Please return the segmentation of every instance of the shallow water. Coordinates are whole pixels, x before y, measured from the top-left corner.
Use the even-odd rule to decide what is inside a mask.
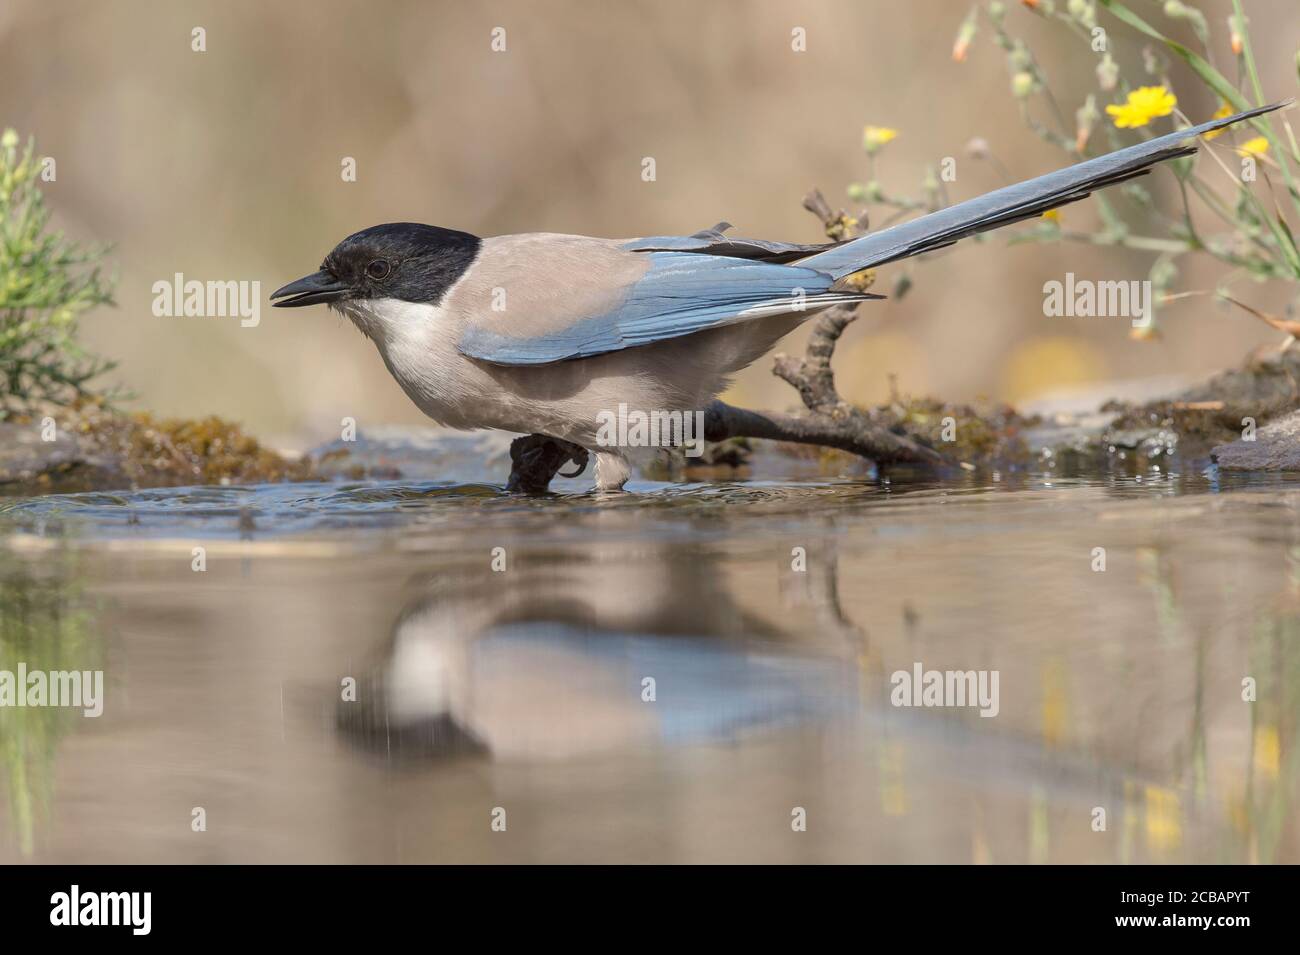
[[[0,862],[873,861],[877,862],[1300,862],[1295,806],[1300,698],[1300,483],[1231,481],[1194,469],[1176,475],[971,477],[948,484],[792,479],[709,485],[636,484],[617,497],[567,490],[539,500],[506,496],[496,485],[383,482],[180,489],[0,499],[0,668],[104,670],[104,713],[96,719],[68,709],[0,708],[6,789],[0,796]],[[997,673],[996,716],[970,706],[895,707],[893,673],[929,670]]]

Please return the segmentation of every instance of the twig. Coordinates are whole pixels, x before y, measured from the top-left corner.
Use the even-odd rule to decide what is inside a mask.
[[[705,410],[705,435],[708,440],[719,441],[734,437],[758,438],[829,447],[853,453],[880,463],[914,463],[936,465],[944,463],[943,457],[929,447],[874,423],[861,411],[850,407],[843,417],[824,414],[797,415],[740,409],[715,399]]]

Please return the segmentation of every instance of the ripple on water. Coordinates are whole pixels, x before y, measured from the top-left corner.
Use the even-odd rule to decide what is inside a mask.
[[[636,481],[622,494],[562,490],[538,497],[514,496],[495,484],[393,481],[178,487],[0,499],[0,529],[48,536],[71,535],[94,538],[190,536],[240,538],[427,525],[531,528],[560,514],[579,523],[597,519],[613,524],[638,523],[647,528],[679,521],[699,528],[716,520],[741,521],[756,518],[788,528],[804,519],[818,524],[847,510],[887,508],[894,514],[927,514],[938,508],[995,508],[1002,520],[1093,500],[1155,499],[1217,493],[1226,490],[1288,489],[1296,483],[1287,477],[1254,478],[1209,474],[1105,475],[1062,477],[1046,472],[993,480],[973,474],[949,481],[856,481],[705,483],[679,484]],[[967,510],[965,520],[986,519]]]

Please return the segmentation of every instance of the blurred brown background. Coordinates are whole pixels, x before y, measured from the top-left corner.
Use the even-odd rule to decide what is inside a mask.
[[[115,377],[139,394],[139,405],[170,414],[221,413],[287,445],[335,436],[345,414],[367,425],[423,420],[355,329],[324,309],[274,311],[263,301],[260,327],[243,329],[233,318],[155,318],[151,285],[182,271],[188,279],[261,280],[263,295],[314,268],[344,235],[377,222],[411,219],[488,234],[544,230],[622,236],[691,232],[727,218],[742,235],[813,242],[820,228],[799,202],[814,184],[841,205],[846,184],[866,177],[860,142],[864,123],[896,127],[901,135],[880,155],[879,178],[891,191],[917,194],[924,164],[958,156],[954,201],[1004,184],[991,166],[963,158],[968,140],[981,135],[1016,179],[1063,166],[1063,156],[1023,129],[1002,56],[982,29],[965,64],[951,61],[952,40],[970,5],[963,2],[637,0],[633,2],[199,2],[5,0],[0,7],[0,124],[37,137],[39,153],[56,158],[59,179],[46,187],[60,226],[78,238],[111,240],[120,276],[116,309],[98,309],[82,323],[87,343],[120,363]],[[1006,233],[983,245],[966,244],[916,270],[916,286],[903,301],[875,303],[849,333],[837,359],[843,392],[856,400],[880,399],[893,372],[903,390],[962,400],[984,395],[1022,400],[1080,383],[1159,376],[1194,376],[1235,362],[1254,346],[1279,337],[1254,319],[1194,299],[1162,313],[1162,342],[1132,342],[1125,319],[1045,319],[1041,285],[1072,270],[1080,277],[1145,279],[1152,256],[1067,245],[1005,245]],[[1063,30],[1008,1],[1007,27],[1030,42],[1068,114],[1095,88],[1095,54]],[[1249,0],[1247,8],[1267,97],[1295,96],[1300,17],[1295,0]],[[763,360],[744,374],[731,395],[740,402],[781,406],[795,398]],[[1173,70],[1180,108],[1199,122],[1219,105],[1186,72]],[[1139,43],[1103,11],[1129,76],[1140,76]],[[1221,270],[1210,260],[1187,259],[1180,288],[1207,288]],[[1245,287],[1255,305],[1281,310],[1286,289]],[[1158,171],[1151,186],[1171,211],[1178,207],[1173,177]],[[1163,17],[1158,3],[1133,2],[1142,14],[1179,37],[1187,30]],[[1221,43],[1229,3],[1200,3]],[[1085,202],[1063,212],[1072,228],[1095,224],[1095,209]],[[807,29],[807,52],[791,51],[792,28]],[[207,52],[191,52],[191,29],[206,29]],[[640,179],[644,156],[657,159],[657,182]],[[491,30],[506,28],[507,52],[491,51]],[[341,181],[341,159],[357,161],[357,182]]]

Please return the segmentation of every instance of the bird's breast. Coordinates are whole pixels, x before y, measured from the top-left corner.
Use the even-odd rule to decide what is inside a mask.
[[[454,317],[444,309],[430,303],[413,303],[395,299],[375,299],[350,303],[344,311],[363,333],[373,340],[387,368],[400,387],[423,412],[441,424],[458,428],[484,427],[487,423],[477,421],[474,409],[486,396],[483,378],[456,349],[455,344],[459,334]]]

